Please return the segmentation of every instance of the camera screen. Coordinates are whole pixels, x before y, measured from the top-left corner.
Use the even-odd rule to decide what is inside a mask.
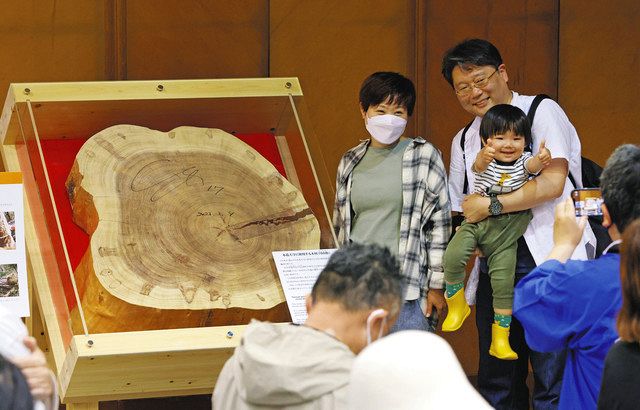
[[[601,216],[602,214],[601,206],[603,202],[602,195],[600,189],[594,188],[588,189],[579,189],[572,191],[571,195],[574,202],[575,212],[576,216]]]

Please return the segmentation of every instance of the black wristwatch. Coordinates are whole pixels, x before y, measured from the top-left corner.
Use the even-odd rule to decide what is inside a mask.
[[[490,195],[490,204],[488,208],[489,213],[493,216],[500,215],[503,209],[503,207],[502,203],[498,200],[497,195]]]

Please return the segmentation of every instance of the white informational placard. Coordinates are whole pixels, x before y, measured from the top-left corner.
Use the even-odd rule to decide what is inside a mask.
[[[306,321],[307,315],[305,300],[306,296],[311,293],[314,284],[321,271],[326,265],[329,258],[337,249],[320,249],[316,250],[284,251],[272,252],[275,263],[285,295],[287,304],[292,318],[292,322],[298,324],[302,324]]]
[[[0,304],[15,314],[21,317],[29,316],[29,297],[27,278],[24,220],[22,173],[0,172]]]

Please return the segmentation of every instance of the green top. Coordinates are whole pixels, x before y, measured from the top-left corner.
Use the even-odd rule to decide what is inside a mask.
[[[353,216],[350,237],[353,242],[364,243],[373,243],[388,247],[393,254],[397,256],[399,251],[400,222],[402,210],[402,160],[404,152],[412,139],[403,139],[392,148],[378,148],[368,147],[364,156],[354,169],[352,178],[351,201]]]

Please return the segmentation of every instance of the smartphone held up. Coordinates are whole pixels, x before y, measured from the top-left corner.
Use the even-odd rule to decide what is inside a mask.
[[[572,190],[571,196],[574,202],[575,214],[577,216],[602,216],[602,207],[603,201],[601,192],[599,188],[585,188],[581,189]]]

